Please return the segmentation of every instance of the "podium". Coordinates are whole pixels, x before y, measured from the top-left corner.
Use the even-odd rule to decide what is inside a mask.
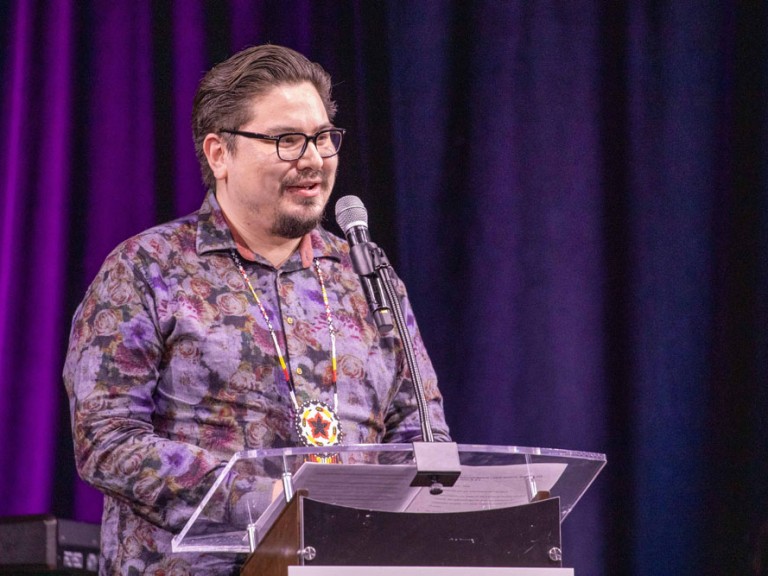
[[[417,443],[334,446],[334,450],[298,447],[245,451],[234,454],[172,544],[174,552],[208,552],[249,554],[241,574],[265,576],[351,574],[375,576],[393,574],[433,575],[437,566],[440,573],[506,576],[571,576],[574,571],[562,567],[561,525],[605,465],[604,454],[526,447],[441,444],[438,461],[429,460]]]

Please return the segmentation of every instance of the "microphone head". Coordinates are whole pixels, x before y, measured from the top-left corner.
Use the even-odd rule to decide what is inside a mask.
[[[349,195],[341,198],[337,201],[335,208],[336,222],[345,234],[351,227],[359,226],[368,227],[368,218],[367,211],[359,198],[353,195]]]

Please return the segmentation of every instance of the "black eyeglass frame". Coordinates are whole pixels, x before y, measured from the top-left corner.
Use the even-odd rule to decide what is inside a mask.
[[[219,132],[246,137],[247,138],[274,141],[276,146],[277,156],[284,161],[295,161],[301,159],[306,152],[308,146],[310,141],[314,142],[316,148],[322,158],[331,158],[339,153],[346,129],[333,127],[325,129],[319,131],[313,135],[309,135],[299,132],[292,132],[279,134],[274,136],[265,134],[238,130],[226,129],[220,129]],[[288,136],[300,136],[304,137],[304,143],[297,157],[289,160],[284,158],[281,154],[280,144],[280,140]],[[338,146],[333,154],[323,155],[317,145],[317,138],[326,133],[336,133],[340,135]]]

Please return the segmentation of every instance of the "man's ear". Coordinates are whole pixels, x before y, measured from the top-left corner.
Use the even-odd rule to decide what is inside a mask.
[[[218,180],[226,178],[227,174],[227,165],[226,160],[229,155],[224,142],[221,136],[213,133],[206,134],[203,144],[203,150],[215,178]]]

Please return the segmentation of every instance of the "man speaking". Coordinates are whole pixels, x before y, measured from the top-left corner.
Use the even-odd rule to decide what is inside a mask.
[[[207,72],[195,96],[192,124],[196,150],[208,192],[198,212],[156,227],[123,242],[107,258],[75,314],[63,376],[70,401],[77,468],[82,477],[105,494],[100,574],[236,574],[244,558],[236,555],[171,553],[171,537],[182,528],[232,453],[245,449],[409,441],[420,439],[421,429],[410,375],[397,332],[379,334],[350,259],[348,243],[319,226],[334,185],[345,130],[335,126],[330,76],[317,64],[287,48],[267,44],[244,50]],[[402,285],[397,286],[426,392],[429,417],[436,440],[449,440],[436,378]],[[306,418],[320,424],[302,427]]]

